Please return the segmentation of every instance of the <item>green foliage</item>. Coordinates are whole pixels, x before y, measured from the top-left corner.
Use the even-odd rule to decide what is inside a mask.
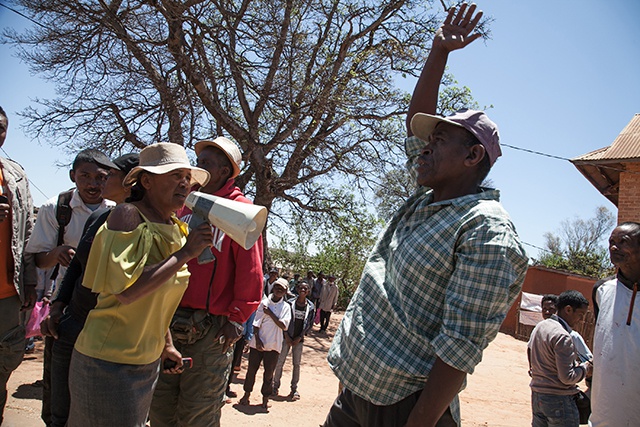
[[[354,196],[345,189],[333,190],[335,195],[343,199],[344,209],[335,210],[328,214],[312,215],[307,212],[297,215],[294,222],[296,226],[279,229],[279,240],[271,250],[271,257],[274,264],[293,273],[300,273],[303,278],[308,270],[316,272],[322,271],[326,274],[335,273],[340,291],[338,307],[344,310],[357,287],[368,255],[383,224],[372,214],[367,211],[364,204],[355,200]]]
[[[544,253],[536,263],[543,266],[560,270],[564,270],[590,277],[601,278],[609,276],[614,272],[610,265],[608,255],[605,250],[600,250],[596,251],[579,251],[571,253],[565,255],[557,253]]]
[[[564,270],[591,277],[602,278],[613,274],[613,268],[609,260],[607,248],[602,244],[603,240],[613,228],[615,224],[614,215],[602,206],[596,209],[595,217],[585,220],[578,218],[571,220],[564,220],[559,235],[548,232],[545,236],[547,251],[540,256],[539,260],[534,260],[534,264],[556,269]]]

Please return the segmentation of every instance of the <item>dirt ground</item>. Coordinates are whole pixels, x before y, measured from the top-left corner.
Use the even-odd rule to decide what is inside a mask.
[[[290,423],[304,427],[315,427],[322,424],[338,390],[338,382],[326,363],[326,354],[341,316],[337,314],[332,317],[328,333],[319,333],[316,326],[305,340],[299,387],[301,400],[292,402],[285,397],[289,392],[289,382],[291,378],[291,364],[289,360],[285,367],[280,392],[282,396],[273,398],[268,412],[260,407],[261,396],[259,390],[261,382],[259,373],[249,407],[236,404],[242,394],[242,387],[247,361],[245,357],[241,371],[231,388],[240,395],[224,407],[222,415],[222,426],[281,427]],[[526,354],[526,343],[504,334],[499,334],[495,341],[485,351],[483,360],[474,374],[468,377],[466,390],[461,393],[462,421],[465,427],[489,426],[494,427],[514,427],[530,425],[531,419]],[[45,425],[40,419],[41,397],[42,389],[34,386],[34,382],[41,378],[42,360],[42,348],[40,343],[34,354],[26,355],[24,361],[9,381],[9,394],[3,427],[39,427]]]

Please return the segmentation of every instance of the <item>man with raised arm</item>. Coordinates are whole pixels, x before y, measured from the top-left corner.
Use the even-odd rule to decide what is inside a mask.
[[[483,351],[495,337],[506,314],[521,288],[527,267],[527,257],[508,215],[499,202],[499,191],[479,187],[500,153],[497,126],[481,111],[462,110],[446,118],[435,116],[439,84],[450,52],[465,47],[481,35],[472,33],[481,17],[481,11],[474,15],[476,7],[463,4],[458,11],[452,9],[436,34],[430,54],[414,91],[407,119],[408,137],[405,142],[410,167],[417,173],[418,189],[395,214],[387,225],[367,262],[358,288],[352,299],[333,341],[327,360],[344,387],[328,414],[325,426],[454,426],[460,423],[458,394],[464,387],[466,377],[481,360]]]

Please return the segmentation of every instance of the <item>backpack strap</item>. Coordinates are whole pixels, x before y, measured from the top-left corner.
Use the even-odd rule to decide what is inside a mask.
[[[58,223],[58,229],[57,246],[61,246],[64,241],[64,237],[65,229],[71,220],[72,210],[70,203],[73,195],[74,189],[71,189],[59,194],[56,209],[56,219]],[[57,263],[50,277],[51,280],[55,280],[57,277],[60,265]]]

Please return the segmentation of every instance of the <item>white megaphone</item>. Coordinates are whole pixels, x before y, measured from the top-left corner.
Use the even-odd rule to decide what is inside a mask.
[[[200,192],[194,191],[187,196],[185,205],[193,211],[189,224],[190,228],[195,228],[204,222],[214,225],[245,249],[251,248],[260,237],[266,223],[268,211],[265,207],[231,200]],[[198,262],[201,264],[213,261],[214,257],[210,250],[205,250],[198,258]]]

